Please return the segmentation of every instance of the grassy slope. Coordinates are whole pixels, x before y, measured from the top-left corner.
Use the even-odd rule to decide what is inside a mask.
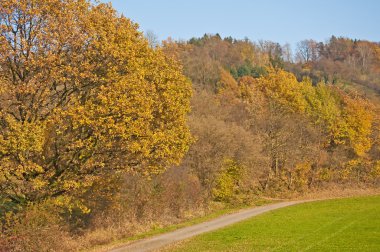
[[[380,196],[367,197],[333,200],[307,203],[278,210],[265,214],[218,231],[199,236],[174,247],[169,251],[380,251]]]

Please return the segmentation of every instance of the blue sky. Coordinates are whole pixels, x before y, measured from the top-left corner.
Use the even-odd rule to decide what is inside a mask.
[[[189,1],[167,0],[111,0],[112,4],[118,11],[139,24],[142,31],[152,30],[160,40],[165,39],[170,36],[175,39],[188,39],[194,36],[199,37],[206,33],[219,33],[222,37],[229,36],[241,39],[247,37],[251,40],[256,41],[260,39],[271,40],[283,44],[287,42],[294,45],[299,41],[305,39],[315,39],[319,41],[324,41],[332,35],[375,41],[380,42],[380,0],[322,0],[318,1],[298,0],[263,0],[259,1],[253,0],[193,0]]]

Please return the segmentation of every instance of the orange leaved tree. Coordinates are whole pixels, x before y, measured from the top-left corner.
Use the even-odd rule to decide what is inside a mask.
[[[139,31],[137,25],[119,14],[108,4],[95,5],[86,0],[9,0],[0,2],[0,208],[8,208],[52,198],[65,203],[68,196],[83,192],[103,175],[125,170],[148,174],[162,172],[169,164],[178,163],[188,148],[190,136],[186,121],[191,93],[190,82],[181,74],[181,67],[174,61],[164,56],[160,49],[152,49]]]

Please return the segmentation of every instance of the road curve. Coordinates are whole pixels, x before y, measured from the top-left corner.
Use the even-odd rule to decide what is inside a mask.
[[[277,203],[259,207],[243,210],[236,213],[225,215],[209,221],[192,226],[176,230],[171,232],[134,242],[109,251],[110,252],[145,252],[149,251],[156,250],[172,243],[192,237],[200,234],[218,229],[241,221],[260,214],[273,210],[305,202],[307,201],[291,201],[289,202],[285,202]]]

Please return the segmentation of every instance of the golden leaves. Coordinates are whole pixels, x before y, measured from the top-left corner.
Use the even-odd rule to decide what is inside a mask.
[[[370,102],[354,94],[345,93],[341,90],[321,83],[316,86],[312,86],[309,80],[305,79],[301,82],[297,81],[294,75],[281,69],[267,68],[267,74],[259,78],[243,77],[239,80],[240,97],[250,103],[256,103],[260,101],[258,97],[263,94],[268,98],[273,100],[280,104],[285,108],[295,113],[303,114],[313,119],[316,125],[322,125],[327,134],[326,144],[345,144],[354,150],[356,155],[363,156],[369,151],[372,145],[371,135],[374,122],[374,109]]]
[[[185,120],[190,107],[191,87],[189,81],[182,75],[181,68],[175,60],[167,58],[160,49],[153,50],[137,29],[138,26],[125,17],[121,17],[107,4],[92,5],[88,0],[30,0],[0,2],[0,26],[7,28],[1,30],[0,39],[5,42],[0,47],[0,118],[3,122],[0,129],[0,177],[7,181],[7,186],[0,188],[5,195],[11,195],[14,188],[19,187],[19,197],[29,200],[34,200],[52,195],[64,195],[85,190],[104,174],[120,170],[135,170],[142,173],[161,172],[174,163],[178,163],[188,148],[191,137]],[[13,16],[12,23],[7,23],[3,17]],[[18,28],[14,34],[16,41],[10,36],[14,27]]]

